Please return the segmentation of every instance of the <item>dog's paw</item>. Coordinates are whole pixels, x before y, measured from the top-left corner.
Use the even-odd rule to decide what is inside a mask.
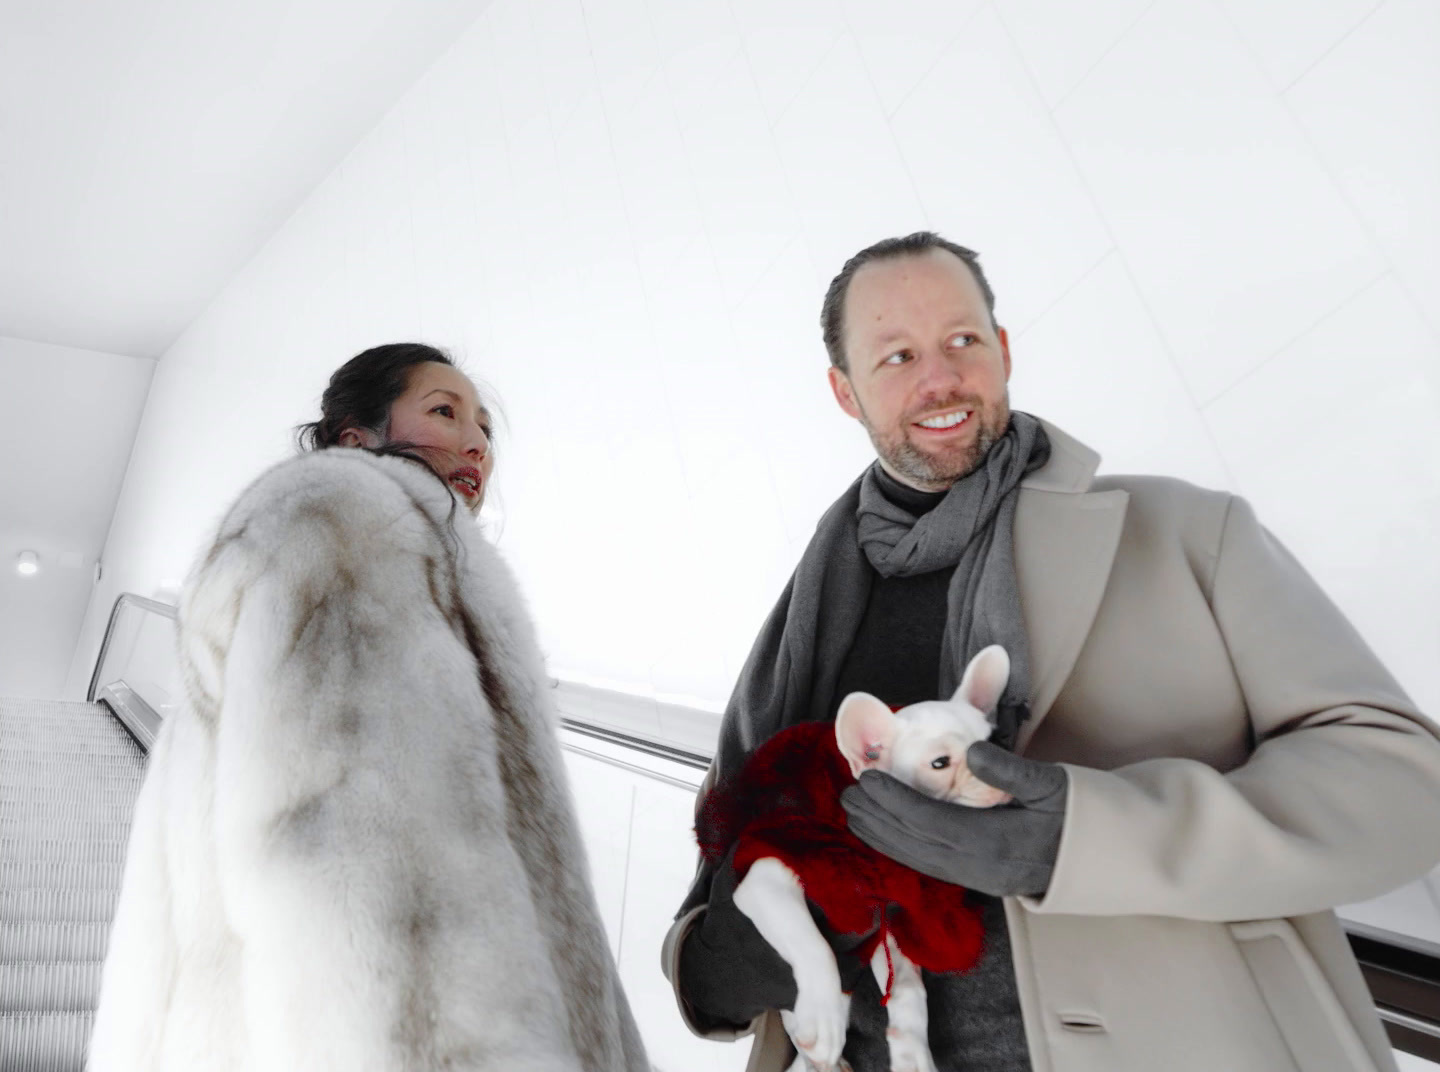
[[[892,1030],[888,1035],[891,1072],[938,1072],[926,1041],[923,1037],[907,1036],[897,1036]]]
[[[816,1072],[836,1072],[844,1066],[841,1055],[845,1042],[849,1015],[850,998],[837,987],[797,987],[797,997],[794,1010],[781,1010],[782,1021],[800,1055],[807,1059]]]
[[[798,1053],[791,1065],[787,1067],[786,1072],[813,1072],[813,1067],[804,1053]],[[842,1057],[837,1061],[836,1072],[854,1072],[851,1064]]]

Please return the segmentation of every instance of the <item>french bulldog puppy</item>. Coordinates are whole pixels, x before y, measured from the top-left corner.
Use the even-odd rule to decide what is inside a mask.
[[[959,687],[950,699],[917,703],[893,712],[884,702],[866,693],[851,693],[840,705],[834,726],[834,741],[855,779],[866,770],[879,770],[932,797],[965,806],[990,807],[1008,802],[1011,795],[984,783],[970,772],[965,758],[970,745],[991,736],[994,712],[1009,675],[1009,657],[997,644],[979,652],[969,664]],[[850,997],[842,991],[836,959],[806,908],[807,889],[796,869],[773,855],[755,859],[734,891],[734,902],[792,969],[798,990],[794,1010],[782,1010],[782,1020],[798,1052],[789,1072],[828,1072],[849,1067],[841,1058],[846,1036]],[[889,1041],[892,1072],[935,1072],[928,1046],[927,1000],[920,969],[902,949],[908,935],[882,923],[882,935],[871,956],[871,966],[883,992],[888,993]],[[913,920],[912,935],[926,923],[923,914]],[[944,892],[957,897],[964,893],[958,887],[946,886]],[[812,888],[812,898],[825,907]]]

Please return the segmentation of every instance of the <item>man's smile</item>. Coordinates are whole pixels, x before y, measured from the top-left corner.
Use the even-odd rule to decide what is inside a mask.
[[[960,408],[948,410],[925,418],[921,420],[913,422],[915,426],[931,431],[943,432],[952,430],[961,426],[965,423],[971,414],[971,409]]]

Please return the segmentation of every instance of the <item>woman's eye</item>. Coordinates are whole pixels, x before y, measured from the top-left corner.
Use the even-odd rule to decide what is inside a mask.
[[[443,404],[432,408],[431,413],[441,413],[445,416],[450,418],[454,417],[453,407],[448,404]]]
[[[947,769],[950,764],[950,758],[947,756],[940,756],[931,761],[931,767],[936,770],[942,770]]]

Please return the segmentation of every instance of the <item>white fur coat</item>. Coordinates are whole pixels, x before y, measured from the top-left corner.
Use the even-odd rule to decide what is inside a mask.
[[[180,608],[179,647],[188,701],[161,729],[137,807],[89,1055],[91,1072],[174,1070],[461,1070],[631,1072],[648,1067],[601,927],[555,731],[556,721],[532,628],[508,569],[443,485],[414,462],[332,449],[282,463],[242,494],[187,581]]]

